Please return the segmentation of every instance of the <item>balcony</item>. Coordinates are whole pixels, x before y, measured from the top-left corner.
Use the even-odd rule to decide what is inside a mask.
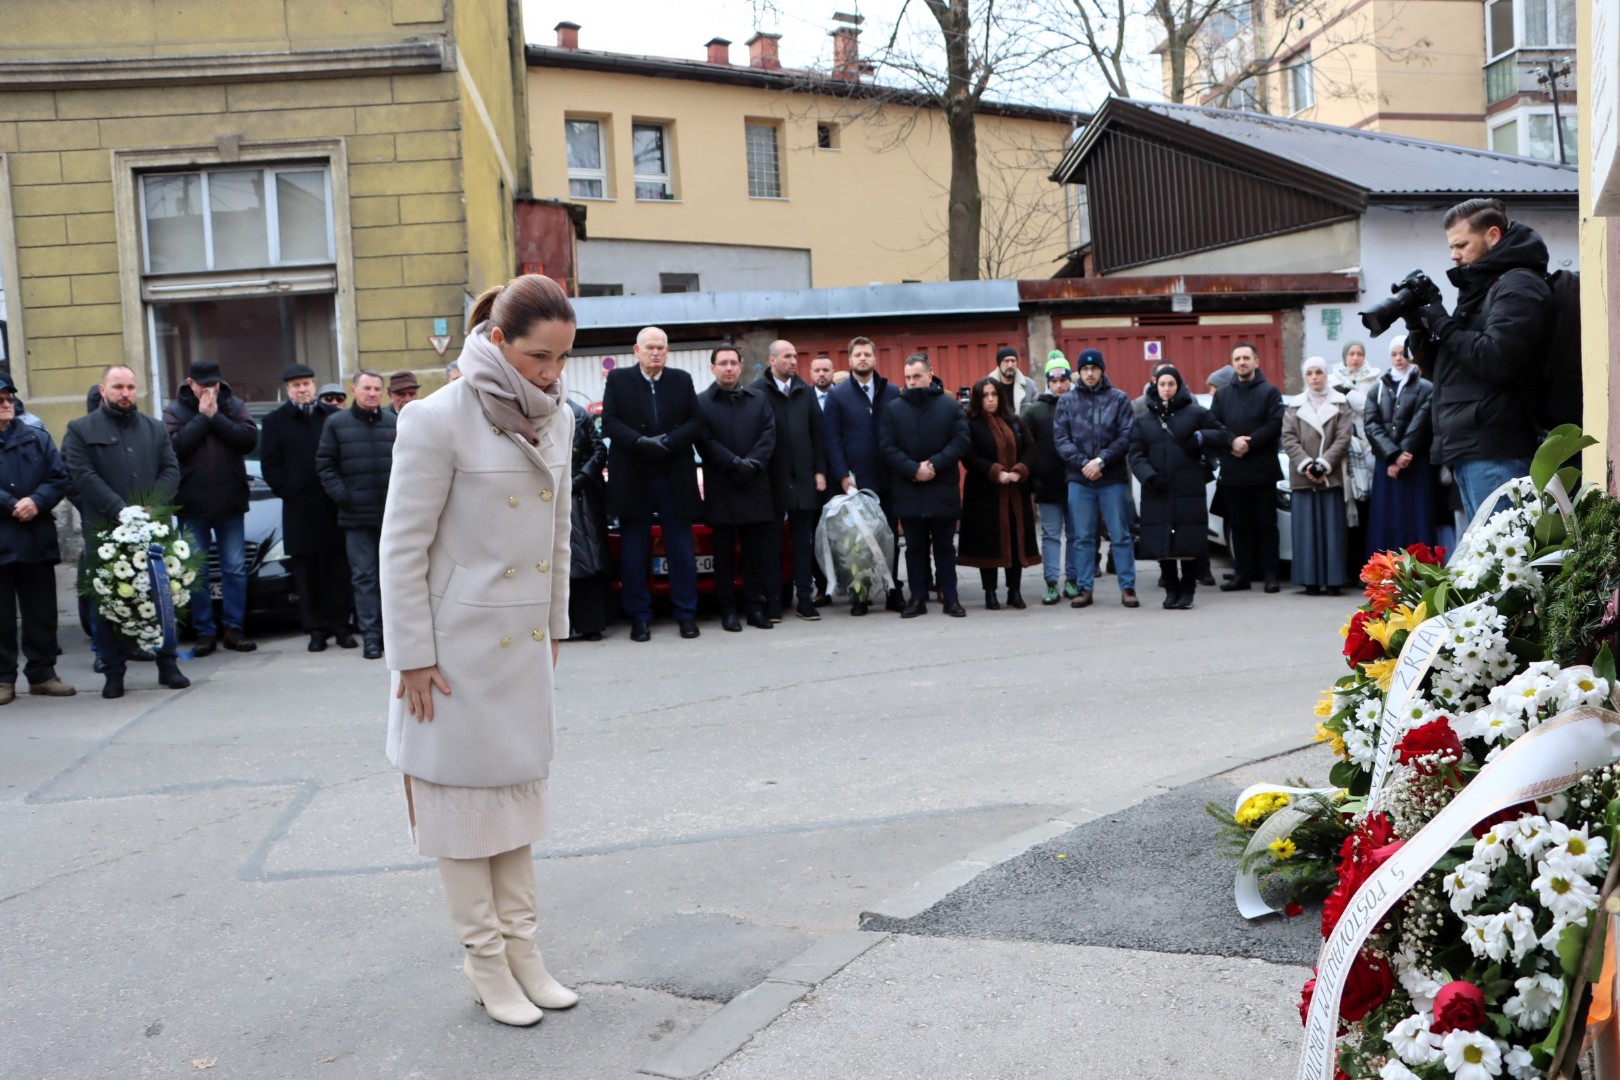
[[[1548,88],[1537,82],[1537,75],[1545,71],[1550,60],[1556,68],[1566,61],[1571,61],[1572,73],[1559,80],[1560,88],[1567,94],[1575,90],[1576,84],[1573,68],[1573,49],[1557,49],[1535,48],[1512,51],[1485,66],[1486,95],[1487,107],[1522,93],[1531,93],[1547,96]]]

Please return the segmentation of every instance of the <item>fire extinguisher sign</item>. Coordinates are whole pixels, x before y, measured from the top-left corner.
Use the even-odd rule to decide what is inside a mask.
[[[1143,344],[1144,360],[1150,363],[1156,362],[1162,359],[1163,349],[1162,341],[1145,341]]]

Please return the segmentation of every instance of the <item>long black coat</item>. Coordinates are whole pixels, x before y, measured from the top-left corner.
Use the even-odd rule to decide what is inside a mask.
[[[1024,407],[1021,418],[1036,446],[1036,455],[1032,477],[1035,502],[1039,503],[1067,505],[1068,493],[1067,467],[1056,446],[1054,428],[1054,416],[1059,397],[1050,393],[1043,393]]]
[[[0,443],[0,564],[27,563],[55,564],[61,561],[53,510],[69,491],[70,485],[65,465],[51,437],[44,429],[14,420]],[[22,498],[32,498],[39,513],[27,523],[18,521],[11,513]]]
[[[657,417],[654,421],[652,393],[638,365],[610,371],[605,383],[602,414],[604,435],[609,440],[607,510],[624,520],[639,520],[652,514],[647,480],[654,476],[665,476],[671,490],[675,514],[688,523],[697,517],[700,504],[693,448],[700,434],[701,421],[695,410],[696,395],[690,374],[666,365],[658,381]],[[642,436],[668,435],[669,457],[661,462],[638,449],[637,440]]]
[[[308,414],[290,401],[265,416],[261,426],[260,458],[265,482],[282,502],[282,533],[287,554],[294,557],[343,550],[344,542],[338,523],[336,505],[325,492],[317,469],[316,456],[324,426],[330,416],[340,411],[334,406],[315,402]]]
[[[1375,455],[1387,465],[1407,451],[1413,454],[1414,464],[1427,463],[1432,439],[1432,384],[1412,370],[1406,385],[1397,396],[1394,380],[1386,373],[1368,394],[1364,413],[1365,429]]]
[[[906,389],[884,411],[880,428],[879,447],[891,470],[894,512],[900,517],[959,518],[961,505],[959,465],[966,455],[970,441],[965,417],[954,396],[945,395],[940,385]],[[933,462],[935,478],[922,483],[914,477],[923,460]]]
[[[790,379],[788,394],[783,394],[768,369],[753,385],[770,405],[775,417],[776,447],[770,462],[771,491],[775,509],[780,512],[819,509],[822,501],[815,482],[816,474],[826,475],[828,466],[823,430],[823,418],[813,390],[796,375]]]
[[[1231,437],[1246,436],[1250,438],[1249,449],[1243,457],[1233,456],[1229,451],[1222,454],[1220,461],[1220,484],[1226,487],[1273,486],[1282,476],[1278,455],[1285,406],[1279,389],[1268,381],[1259,369],[1249,381],[1234,380],[1216,393],[1208,411]]]
[[[1197,451],[1196,432],[1203,432],[1203,446],[1212,457],[1230,446],[1231,436],[1207,409],[1197,403],[1184,387],[1167,403],[1151,395],[1141,422],[1133,425],[1129,457],[1132,471],[1141,484],[1140,530],[1135,553],[1142,559],[1196,559],[1207,551],[1208,521],[1205,468]]]
[[[243,401],[234,396],[228,384],[220,383],[215,415],[210,418],[199,412],[197,396],[184,384],[164,412],[164,422],[182,471],[178,495],[180,514],[212,518],[246,514],[251,496],[244,459],[258,444],[259,432]]]
[[[827,448],[829,489],[840,490],[844,477],[854,474],[858,487],[884,494],[891,490],[892,476],[888,465],[881,455],[879,441],[882,414],[888,405],[899,398],[900,388],[873,372],[873,396],[870,402],[860,384],[853,377],[832,388],[822,417]]]
[[[1016,442],[1016,455],[1009,461],[1002,456],[986,418],[968,420],[969,448],[964,460],[965,474],[962,495],[962,515],[959,534],[958,561],[963,565],[981,567],[1033,566],[1041,562],[1030,478],[1038,453],[1027,426],[1015,417],[1004,416]],[[1020,477],[1018,483],[1002,484],[998,477],[1009,471]]]
[[[572,448],[571,543],[570,579],[583,579],[609,573],[611,568],[607,538],[603,469],[607,459],[607,447],[591,419],[577,403],[569,401],[575,420]]]
[[[768,523],[778,518],[773,497],[770,466],[777,449],[775,413],[763,392],[754,387],[743,387],[727,392],[717,383],[698,395],[696,406],[703,423],[699,445],[704,464],[704,518],[709,524],[732,525]],[[735,472],[736,462],[748,457],[763,467],[745,482]]]
[[[155,498],[167,504],[174,499],[180,480],[180,467],[164,425],[155,418],[136,411],[121,415],[104,405],[68,424],[62,450],[68,473],[78,496],[86,537],[110,523],[136,498]]]
[[[328,418],[323,428],[317,452],[317,470],[324,489],[336,505],[339,525],[344,528],[381,528],[392,464],[397,416],[384,407],[370,413],[356,404]]]

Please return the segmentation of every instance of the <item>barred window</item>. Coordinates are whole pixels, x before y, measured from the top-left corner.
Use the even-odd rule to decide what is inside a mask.
[[[748,193],[752,198],[782,198],[782,192],[777,127],[772,124],[760,124],[750,123],[745,126],[746,138]]]

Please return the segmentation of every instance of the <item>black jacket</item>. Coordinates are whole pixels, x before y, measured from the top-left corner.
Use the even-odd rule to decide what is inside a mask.
[[[710,524],[730,525],[768,523],[777,518],[771,483],[771,463],[777,449],[775,413],[763,392],[755,387],[742,387],[726,392],[716,383],[697,396],[697,409],[703,423],[699,446],[704,464],[704,519]],[[747,477],[738,471],[738,462],[750,458],[761,467]]]
[[[396,430],[397,416],[384,407],[368,413],[356,404],[329,417],[324,425],[316,455],[317,469],[323,488],[336,505],[339,525],[343,528],[380,528],[388,489]]]
[[[1247,453],[1240,458],[1227,451],[1220,456],[1220,485],[1238,487],[1271,485],[1283,477],[1277,457],[1285,407],[1279,388],[1265,380],[1264,373],[1257,368],[1252,379],[1245,381],[1235,379],[1216,393],[1208,411],[1231,438],[1247,435],[1251,440]]]
[[[243,401],[234,396],[229,385],[220,382],[216,413],[211,419],[198,410],[198,398],[189,386],[182,385],[176,397],[164,410],[164,423],[182,471],[178,495],[180,514],[213,518],[247,513],[250,492],[244,460],[258,444],[259,432]]]
[[[827,448],[829,489],[841,491],[843,478],[853,473],[858,487],[882,494],[891,491],[892,475],[879,450],[879,431],[884,410],[899,397],[900,388],[874,372],[870,403],[860,384],[852,377],[831,389],[823,416],[824,435]]]
[[[1434,459],[1443,465],[1478,459],[1531,458],[1540,442],[1535,413],[1538,380],[1552,336],[1552,292],[1546,280],[1548,252],[1539,234],[1521,222],[1512,222],[1498,244],[1472,265],[1452,268],[1447,274],[1460,293],[1456,310],[1448,315],[1438,303],[1422,310],[1420,327],[1409,324],[1408,348],[1433,385]]]
[[[1133,426],[1129,453],[1130,467],[1142,486],[1136,557],[1147,559],[1196,559],[1207,551],[1208,535],[1205,453],[1212,458],[1230,445],[1230,434],[1184,387],[1167,403],[1155,393],[1145,400],[1142,418]],[[1218,392],[1216,400],[1227,391]]]
[[[571,544],[570,579],[579,579],[608,574],[611,570],[607,534],[603,469],[607,460],[607,448],[593,421],[576,402],[568,401],[575,420],[572,449]]]
[[[53,510],[69,491],[70,485],[65,465],[52,439],[45,429],[14,420],[6,432],[0,434],[0,565],[13,563],[54,564],[61,561]],[[17,504],[22,498],[31,498],[38,509],[38,514],[25,524],[11,515]]]
[[[334,406],[317,402],[311,406],[309,414],[289,401],[264,417],[261,428],[260,457],[265,482],[282,502],[282,532],[287,555],[295,557],[343,549],[343,538],[338,525],[336,505],[325,492],[318,472],[316,458],[322,432],[329,417],[340,411]]]
[[[77,494],[87,537],[116,519],[119,513],[139,496],[171,504],[180,484],[180,467],[163,422],[136,410],[122,414],[105,405],[69,423],[62,449],[68,472]]]
[[[968,420],[969,448],[964,458],[964,478],[962,488],[962,510],[958,546],[958,564],[986,568],[1035,565],[1041,560],[1029,477],[1038,453],[1027,428],[1019,419],[1002,414],[1014,438],[1016,453],[1011,461],[1003,459],[988,418]],[[1000,484],[999,477],[1009,471],[1021,477],[1017,483]]]
[[[816,474],[827,474],[827,457],[823,432],[823,418],[812,388],[796,375],[791,377],[787,394],[780,390],[768,368],[753,385],[771,406],[775,417],[776,447],[770,461],[771,489],[775,507],[778,512],[819,509],[822,500],[815,483]]]
[[[655,419],[652,392],[638,365],[616,369],[608,374],[604,389],[602,416],[604,437],[609,441],[607,501],[608,512],[625,520],[639,520],[652,515],[647,479],[654,476],[663,476],[670,486],[675,514],[684,522],[695,520],[699,511],[699,495],[693,449],[700,434],[701,422],[695,410],[696,395],[690,374],[667,365],[659,376]],[[666,435],[666,456],[638,446],[639,438]]]
[[[1394,381],[1386,372],[1368,393],[1364,415],[1365,429],[1375,455],[1386,464],[1393,462],[1403,451],[1413,453],[1415,463],[1428,461],[1432,432],[1432,384],[1412,370],[1405,387],[1397,396]]]
[[[1024,408],[1021,418],[1037,449],[1032,478],[1034,498],[1037,503],[1066,505],[1068,497],[1066,465],[1056,446],[1053,424],[1054,416],[1059,397],[1050,393],[1042,393]]]
[[[922,388],[907,388],[884,410],[880,428],[880,449],[891,471],[894,511],[898,517],[957,518],[961,513],[959,466],[969,448],[969,436],[965,417],[955,398],[945,394],[939,385]],[[925,482],[914,479],[923,460],[933,462],[935,478]]]

